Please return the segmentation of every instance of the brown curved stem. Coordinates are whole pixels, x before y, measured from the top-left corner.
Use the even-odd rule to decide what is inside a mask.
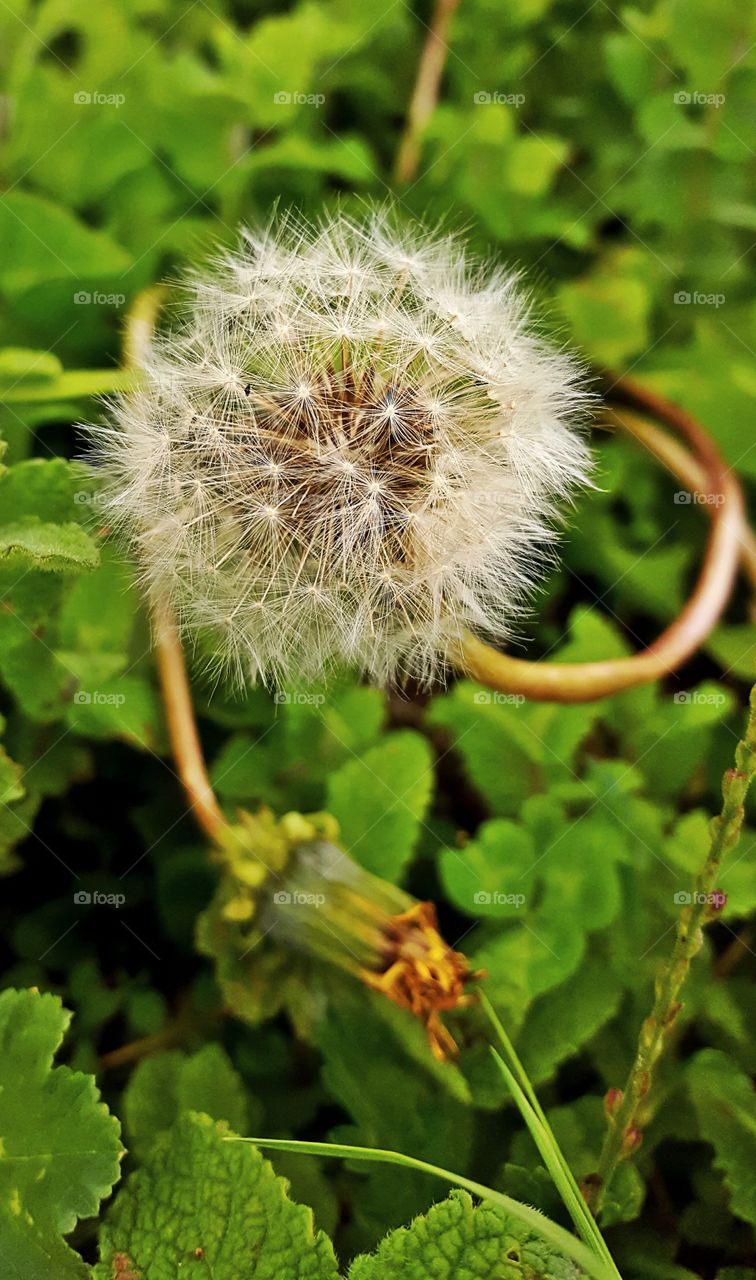
[[[608,409],[605,425],[619,427],[631,435],[692,493],[704,492],[706,481],[705,473],[693,455],[681,444],[662,430],[629,410],[616,410]],[[740,557],[741,567],[752,586],[756,589],[756,537],[743,512],[740,534]],[[711,513],[712,507],[708,504],[703,504],[704,513]]]
[[[411,182],[416,176],[420,161],[422,135],[438,101],[441,80],[448,52],[448,37],[452,14],[461,0],[437,0],[418,66],[416,79],[408,111],[407,120],[399,145],[394,170],[394,180],[401,185]]]
[[[160,602],[153,610],[156,662],[160,679],[170,741],[177,770],[194,816],[201,829],[216,843],[227,824],[210,782],[198,734],[182,647],[168,605]]]
[[[528,661],[503,654],[467,632],[452,658],[464,673],[495,689],[536,700],[569,703],[595,700],[670,674],[693,655],[712,630],[729,599],[741,551],[745,509],[736,476],[727,467],[713,441],[698,423],[681,409],[625,379],[612,384],[616,399],[652,416],[682,435],[693,451],[697,468],[705,482],[698,492],[709,510],[712,527],[695,590],[676,620],[650,647],[630,657],[596,662],[569,664]],[[617,415],[615,421],[624,426],[622,415]],[[631,432],[645,444],[641,434]]]
[[[152,599],[152,612],[154,645],[170,743],[178,774],[194,816],[202,830],[216,843],[227,824],[209,780],[196,723],[184,656],[169,602],[164,599]],[[128,315],[123,340],[123,363],[126,368],[138,368],[147,350],[166,291],[163,285],[154,285],[138,293]]]

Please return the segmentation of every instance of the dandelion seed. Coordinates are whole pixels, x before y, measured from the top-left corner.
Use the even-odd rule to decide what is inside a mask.
[[[145,584],[170,599],[181,630],[193,642],[205,631],[215,667],[241,680],[311,678],[336,664],[351,664],[381,684],[412,675],[425,683],[443,672],[446,653],[470,626],[489,639],[506,640],[551,554],[558,507],[588,475],[589,458],[578,427],[587,404],[575,363],[534,334],[515,278],[471,262],[459,240],[417,228],[398,230],[388,213],[375,213],[358,222],[338,213],[312,228],[291,217],[243,237],[242,244],[191,283],[187,317],[181,328],[156,340],[144,364],[144,387],[115,404],[116,426],[92,435],[111,482],[111,516],[134,541]],[[238,606],[232,636],[223,624],[229,600]]]

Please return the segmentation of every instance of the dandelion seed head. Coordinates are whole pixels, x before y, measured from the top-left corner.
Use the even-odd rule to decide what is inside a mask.
[[[132,539],[146,587],[167,596],[188,639],[209,638],[215,666],[238,681],[312,678],[337,665],[352,665],[382,684],[411,676],[426,682],[443,672],[445,655],[467,627],[498,641],[507,638],[552,552],[558,507],[587,476],[590,462],[579,428],[588,403],[576,363],[534,333],[515,277],[472,261],[457,237],[397,226],[388,211],[356,220],[337,213],[313,227],[290,215],[242,236],[241,243],[190,282],[185,319],[173,331],[155,339],[144,361],[144,384],[117,400],[113,425],[92,435],[109,478],[111,516]]]

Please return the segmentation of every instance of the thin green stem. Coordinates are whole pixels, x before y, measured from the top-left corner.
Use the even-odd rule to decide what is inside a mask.
[[[756,689],[755,685],[750,698],[750,711],[744,737],[736,749],[735,768],[725,772],[722,787],[723,802],[720,814],[712,820],[709,852],[677,921],[675,941],[671,956],[656,975],[654,1007],[641,1029],[635,1057],[623,1092],[615,1091],[614,1105],[609,1108],[608,1127],[591,1196],[591,1208],[598,1214],[619,1163],[636,1149],[642,1139],[638,1120],[640,1107],[651,1086],[653,1072],[681,1006],[678,997],[693,959],[703,945],[703,926],[716,916],[725,898],[714,893],[716,879],[723,856],[737,845],[742,828],[746,795],[756,772]]]
[[[261,1148],[286,1151],[295,1153],[397,1165],[434,1176],[466,1190],[480,1199],[495,1205],[520,1222],[575,1262],[592,1280],[616,1280],[616,1272],[612,1271],[581,1242],[564,1229],[532,1207],[522,1204],[500,1192],[450,1171],[396,1151],[380,1150],[349,1145],[254,1137],[244,1138],[228,1136],[227,1141],[249,1142]]]

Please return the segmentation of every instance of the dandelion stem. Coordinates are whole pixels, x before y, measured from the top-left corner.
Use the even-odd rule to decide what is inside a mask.
[[[194,816],[202,830],[216,843],[227,824],[210,782],[198,734],[182,647],[168,605],[161,601],[153,610],[156,661],[160,679],[170,741],[178,773]]]
[[[414,181],[420,163],[422,136],[437,104],[444,67],[449,49],[448,36],[452,16],[461,0],[436,0],[431,21],[419,60],[415,83],[408,110],[407,119],[397,153],[394,170],[394,179],[399,185]]]
[[[173,757],[192,812],[202,830],[216,843],[227,824],[210,782],[197,728],[184,656],[169,603],[163,598],[153,601],[153,622],[156,658]],[[165,286],[157,285],[141,291],[137,296],[127,316],[123,345],[123,363],[127,370],[140,366],[152,336],[159,311],[165,296]]]
[[[749,574],[753,568],[753,543],[750,533],[744,538],[744,504],[739,484],[706,431],[684,411],[629,381],[614,382],[615,397],[660,420],[683,436],[694,449],[696,474],[703,480],[701,491],[711,519],[710,535],[697,584],[685,607],[666,631],[649,647],[631,657],[587,663],[565,664],[527,661],[504,654],[467,632],[452,658],[465,673],[493,688],[537,700],[567,703],[592,701],[670,674],[692,656],[714,627],[729,599],[740,556],[747,557]],[[619,414],[612,419],[658,456],[658,435],[649,436]]]
[[[693,454],[662,430],[629,410],[609,409],[606,421],[606,426],[615,426],[631,435],[692,493],[705,492],[706,474]],[[743,510],[741,519],[740,542],[741,567],[752,585],[756,588],[756,535],[749,525]],[[703,503],[704,514],[711,514],[715,508],[710,503]]]
[[[641,1028],[635,1058],[622,1092],[611,1090],[615,1105],[608,1105],[608,1127],[595,1178],[591,1180],[588,1200],[597,1215],[619,1163],[636,1149],[642,1139],[638,1121],[640,1107],[651,1086],[653,1071],[664,1048],[666,1038],[681,1008],[678,997],[693,959],[703,944],[703,927],[719,908],[713,897],[716,878],[723,856],[737,845],[743,824],[746,795],[756,772],[756,689],[754,685],[750,700],[750,712],[744,737],[736,749],[735,768],[725,772],[722,785],[723,802],[720,814],[712,820],[709,852],[677,921],[675,942],[670,958],[656,975],[654,1007]]]

